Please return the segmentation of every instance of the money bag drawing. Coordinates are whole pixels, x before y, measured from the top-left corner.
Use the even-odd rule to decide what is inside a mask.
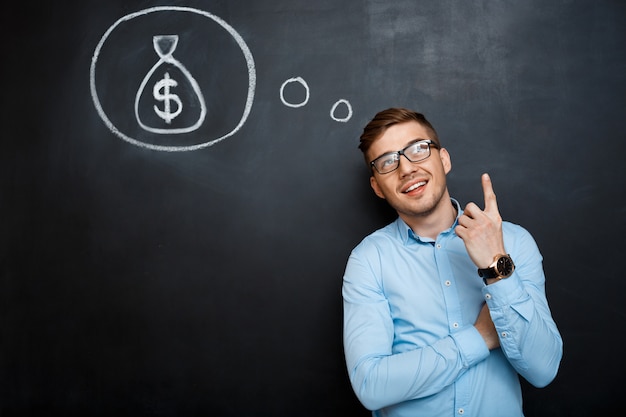
[[[146,131],[159,134],[179,134],[191,132],[199,128],[204,121],[206,114],[206,105],[199,85],[184,65],[173,56],[179,40],[178,35],[155,35],[153,39],[153,47],[159,58],[157,62],[148,72],[142,81],[135,97],[135,115],[138,123]]]

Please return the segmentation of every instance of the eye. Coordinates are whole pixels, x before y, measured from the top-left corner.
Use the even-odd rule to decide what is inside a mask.
[[[383,156],[379,161],[379,166],[384,169],[384,168],[388,168],[395,165],[395,164],[398,159],[398,155],[396,154],[388,154],[390,155]]]
[[[429,144],[425,142],[417,142],[409,147],[406,152],[407,153],[411,155],[419,155],[424,153],[428,151],[429,149]]]

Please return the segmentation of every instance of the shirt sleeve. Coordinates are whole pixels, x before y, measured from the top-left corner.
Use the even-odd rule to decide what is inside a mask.
[[[491,317],[498,332],[501,348],[511,364],[528,382],[537,387],[545,387],[555,378],[562,356],[562,339],[550,311],[545,292],[545,279],[542,263],[542,257],[532,236],[525,230],[518,226],[509,224],[505,230],[505,245],[516,266],[514,273],[508,278],[484,287],[482,291],[489,308]],[[506,233],[511,229],[513,233]]]
[[[435,394],[451,384],[470,367],[482,361],[490,355],[484,341],[474,326],[466,326],[453,334],[443,338],[430,345],[399,353],[392,353],[394,330],[391,312],[380,281],[375,271],[376,267],[362,260],[353,252],[348,261],[345,274],[342,293],[344,302],[344,347],[349,376],[354,391],[363,405],[370,410],[375,410],[405,401]]]

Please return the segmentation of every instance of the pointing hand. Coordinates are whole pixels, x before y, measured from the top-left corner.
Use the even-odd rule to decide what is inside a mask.
[[[458,224],[455,230],[457,234],[464,242],[469,255],[478,268],[486,268],[494,261],[494,257],[499,254],[506,254],[502,232],[502,222],[491,180],[488,174],[483,174],[481,178],[485,204],[485,209],[481,210],[475,203],[471,202],[466,206],[463,215],[459,217]]]

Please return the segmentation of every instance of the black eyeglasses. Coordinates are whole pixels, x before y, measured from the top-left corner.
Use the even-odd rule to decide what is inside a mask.
[[[370,164],[379,174],[386,174],[396,170],[399,166],[400,160],[400,156],[403,155],[411,162],[419,162],[428,158],[431,153],[430,149],[431,145],[438,149],[438,145],[431,140],[425,139],[418,139],[399,151],[386,153],[371,161]]]

